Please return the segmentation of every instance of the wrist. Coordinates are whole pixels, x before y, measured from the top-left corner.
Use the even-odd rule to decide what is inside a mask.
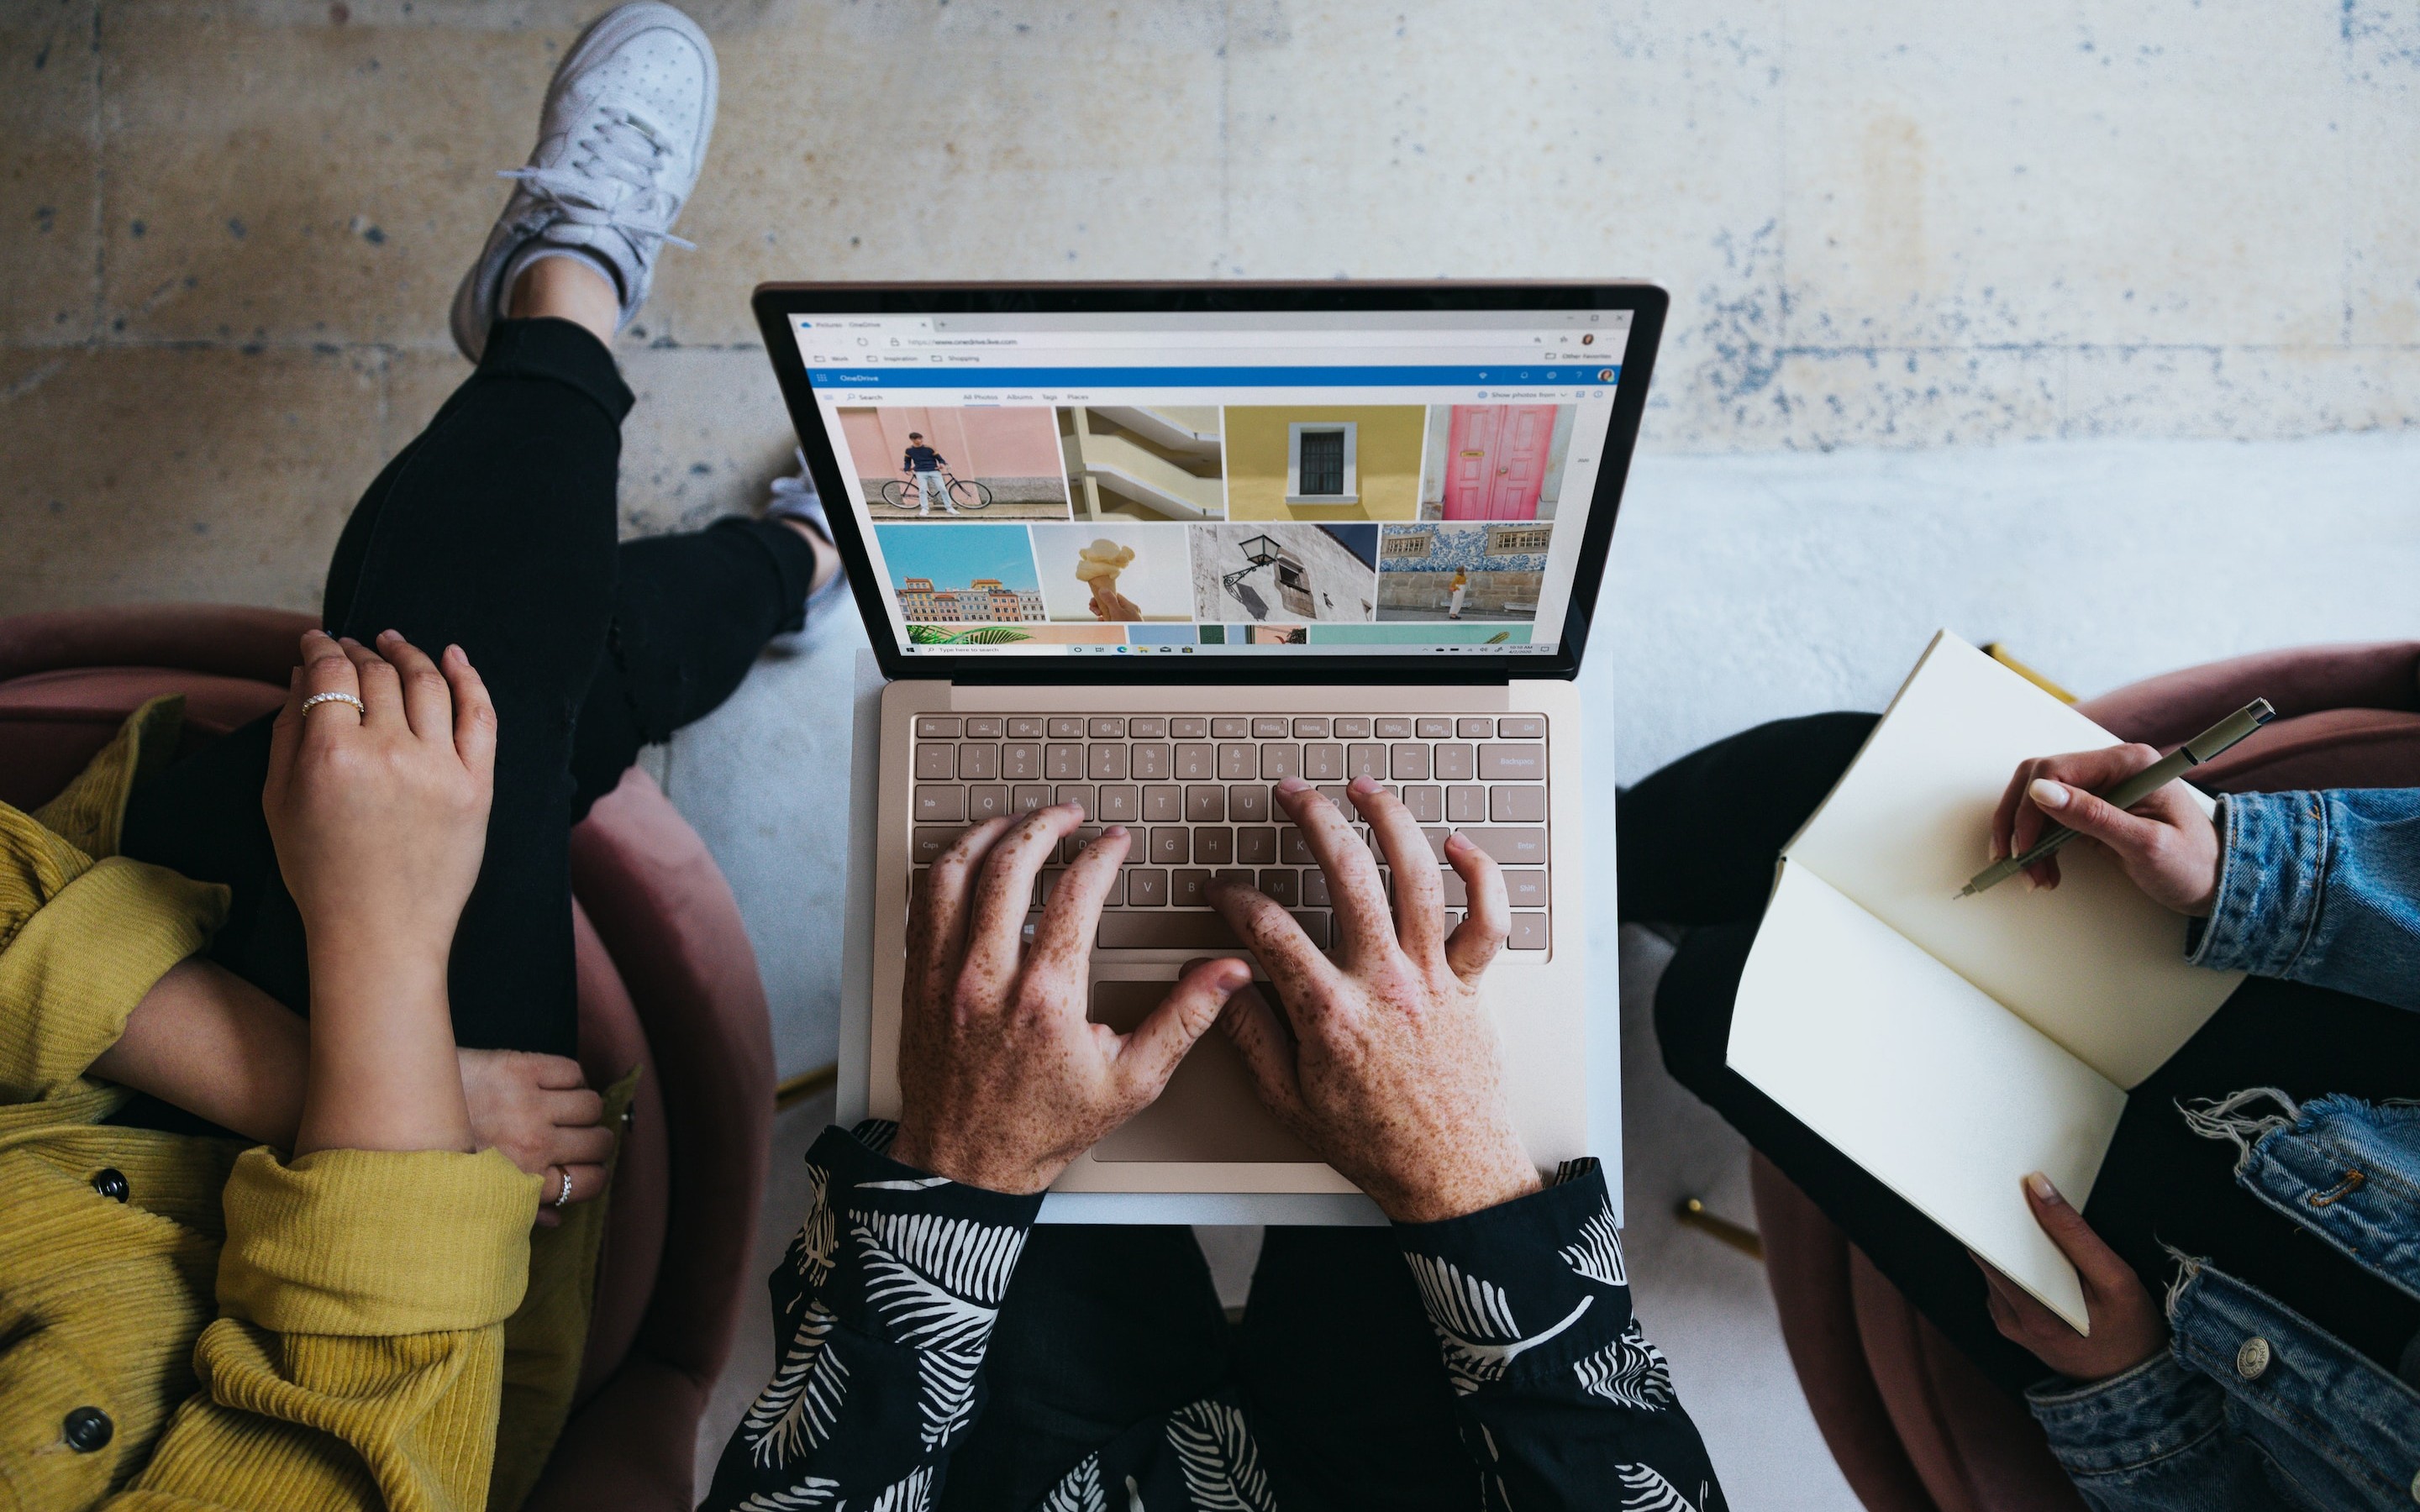
[[[1425,1180],[1392,1185],[1386,1193],[1372,1192],[1382,1211],[1394,1223],[1425,1224],[1463,1217],[1528,1196],[1544,1189],[1538,1173],[1517,1148],[1483,1165],[1450,1169]]]
[[[1036,1163],[1003,1162],[985,1153],[989,1140],[948,1140],[911,1118],[904,1118],[888,1151],[892,1159],[931,1175],[941,1177],[958,1184],[1012,1196],[1030,1196],[1046,1190],[1064,1167],[1066,1161]]]
[[[319,930],[307,933],[306,956],[315,1017],[325,1000],[339,1013],[355,1002],[368,1002],[408,1011],[414,1004],[446,1009],[449,949],[378,937],[374,927],[356,930]]]

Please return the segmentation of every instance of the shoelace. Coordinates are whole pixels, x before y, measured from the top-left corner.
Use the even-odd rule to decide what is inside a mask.
[[[771,513],[796,512],[802,513],[820,512],[819,495],[807,472],[807,467],[802,450],[794,451],[799,469],[799,475],[775,478],[770,485],[771,501],[768,510]]]
[[[589,134],[576,144],[572,157],[556,167],[524,167],[502,171],[498,176],[520,182],[574,224],[617,231],[635,241],[643,237],[695,251],[695,243],[668,232],[668,223],[677,205],[656,180],[669,154],[658,127],[628,110],[609,109],[598,113]],[[592,185],[600,177],[626,183],[640,193],[611,206],[598,203]],[[629,218],[641,206],[659,211],[664,224],[650,224]]]

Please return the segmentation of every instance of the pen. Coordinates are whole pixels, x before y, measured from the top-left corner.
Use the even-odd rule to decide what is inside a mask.
[[[2100,797],[2116,809],[2126,810],[2197,765],[2218,756],[2275,717],[2274,706],[2262,698],[2224,718],[2153,764],[2116,784]],[[2054,825],[2025,853],[1997,861],[1975,875],[1956,896],[1961,898],[1984,891],[2055,853],[2078,832],[2061,825]]]

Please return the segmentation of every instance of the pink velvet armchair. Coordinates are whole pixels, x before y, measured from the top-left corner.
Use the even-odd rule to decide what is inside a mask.
[[[1751,1181],[1769,1277],[1790,1353],[1814,1417],[1845,1477],[1870,1512],[2030,1512],[2084,1507],[2024,1407],[1982,1378],[1788,1179],[1760,1156],[1752,1160]],[[2255,697],[2270,698],[2282,716],[2257,737],[2198,770],[2194,779],[2211,792],[2249,792],[2326,787],[2420,786],[2420,641],[2301,648],[2246,656],[2155,677],[2081,702],[2078,709],[2121,737],[2171,748]]]
[[[703,843],[650,779],[633,770],[572,833],[581,1058],[594,1086],[644,1067],[612,1197],[605,1251],[575,1408],[528,1509],[689,1509],[694,1503],[693,1469],[698,1421],[730,1352],[742,1300],[752,1286],[753,1234],[768,1158],[774,1076],[768,1004],[732,893]],[[0,800],[29,810],[57,792],[145,699],[172,691],[186,695],[186,748],[207,744],[278,704],[308,615],[226,606],[168,605],[60,611],[0,619]]]

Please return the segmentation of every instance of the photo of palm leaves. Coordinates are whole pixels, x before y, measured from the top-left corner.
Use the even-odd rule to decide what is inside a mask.
[[[996,645],[1028,640],[1033,638],[1027,632],[1011,626],[988,625],[954,629],[934,625],[911,625],[907,628],[910,642],[919,645]]]

